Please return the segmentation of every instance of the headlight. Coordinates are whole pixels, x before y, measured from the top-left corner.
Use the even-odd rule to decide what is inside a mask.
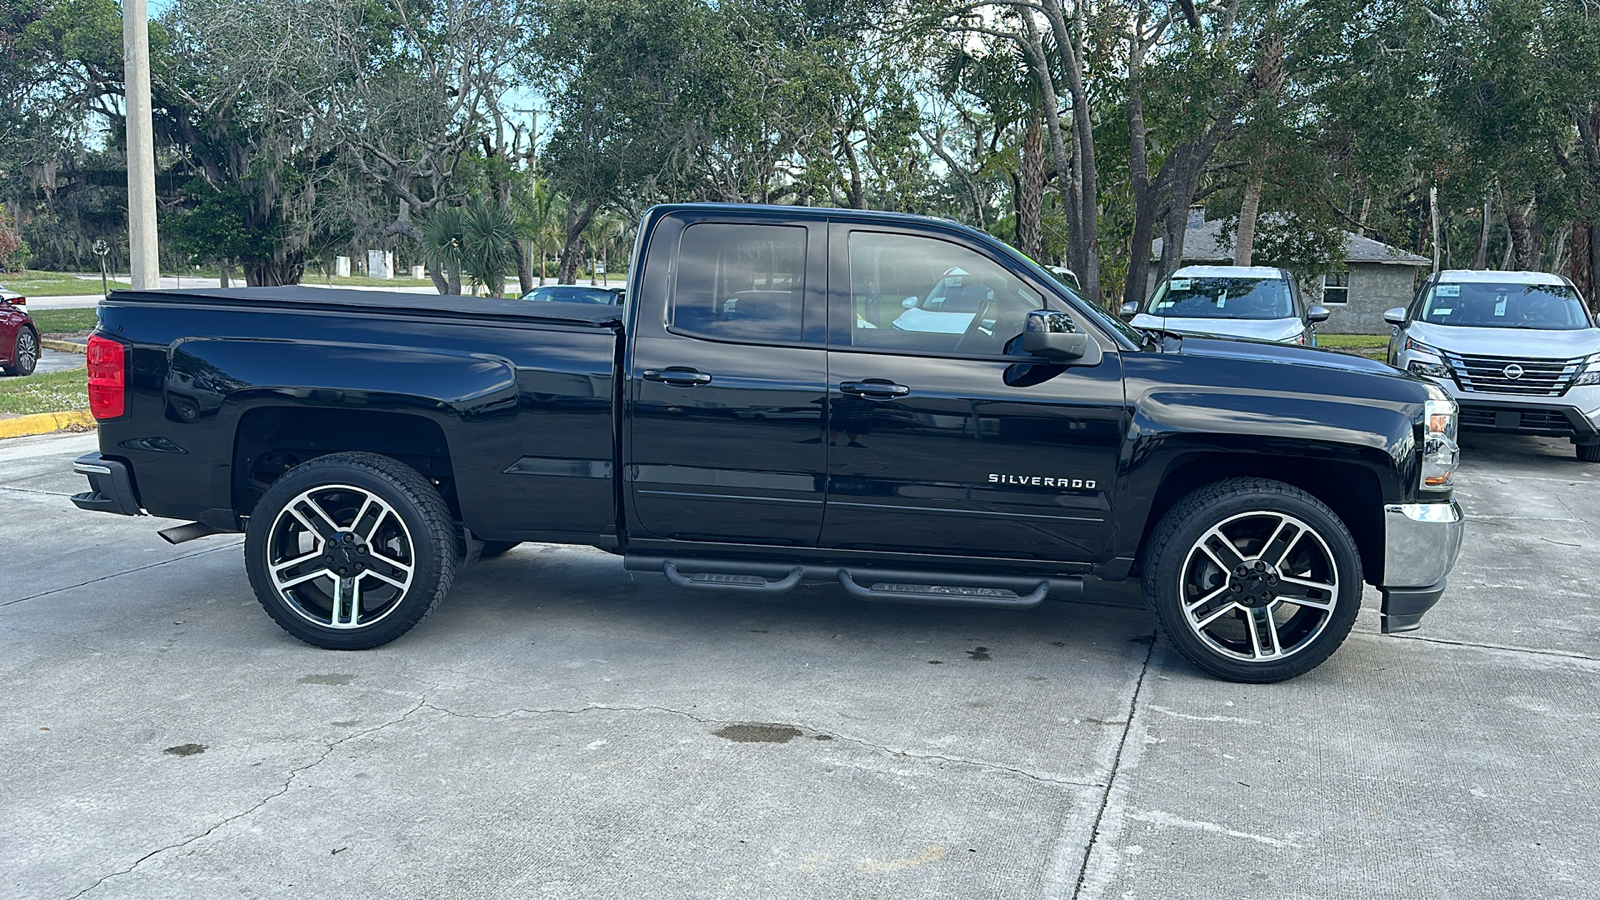
[[[1453,474],[1459,462],[1458,429],[1458,408],[1456,403],[1437,387],[1429,384],[1429,397],[1425,405],[1425,430],[1421,479],[1423,489],[1443,489],[1451,486]]]
[[[1589,356],[1573,383],[1573,386],[1579,386],[1600,384],[1600,353]]]
[[[1442,351],[1407,336],[1404,349],[1409,352],[1428,354],[1436,358],[1432,360],[1422,359],[1413,359],[1407,365],[1407,369],[1410,373],[1427,377],[1447,379],[1453,378],[1453,371],[1443,360]]]

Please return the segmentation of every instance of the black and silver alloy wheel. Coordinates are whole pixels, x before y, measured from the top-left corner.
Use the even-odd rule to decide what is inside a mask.
[[[1296,487],[1263,479],[1233,478],[1200,488],[1173,506],[1161,519],[1149,540],[1143,565],[1143,585],[1147,604],[1178,651],[1201,669],[1230,680],[1255,683],[1280,681],[1306,673],[1326,660],[1348,636],[1359,609],[1362,577],[1359,550],[1344,523],[1321,501]]]
[[[368,453],[338,453],[313,459],[289,471],[270,487],[251,515],[245,547],[247,569],[258,600],[277,623],[302,641],[330,649],[366,649],[395,640],[427,615],[448,590],[460,563],[456,530],[449,510],[435,486],[412,468],[389,457]]]
[[[1218,654],[1248,662],[1281,660],[1311,647],[1332,619],[1339,592],[1339,579],[1332,552],[1322,537],[1305,522],[1286,513],[1264,510],[1236,514],[1206,531],[1190,549],[1183,565],[1182,598],[1185,623],[1195,636]]]
[[[353,629],[371,626],[393,612],[412,584],[415,572],[414,542],[403,521],[387,503],[370,491],[348,485],[328,485],[301,492],[276,515],[268,542],[268,570],[278,597],[294,612],[313,624],[334,629]]]
[[[19,329],[14,350],[12,366],[3,367],[5,374],[15,376],[28,376],[34,372],[39,358],[39,342],[34,332],[25,326]]]

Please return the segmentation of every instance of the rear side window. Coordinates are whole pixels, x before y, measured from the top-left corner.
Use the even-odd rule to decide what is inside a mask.
[[[801,341],[807,233],[804,227],[715,223],[689,225],[681,238],[676,282],[669,305],[668,320],[673,329],[717,339],[761,343],[797,343]]]

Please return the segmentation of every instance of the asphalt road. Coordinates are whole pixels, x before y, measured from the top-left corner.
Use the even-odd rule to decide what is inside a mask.
[[[1459,492],[1470,518],[1464,554],[1445,599],[1412,637],[1382,637],[1369,607],[1346,645],[1323,667],[1291,683],[1250,687],[1205,678],[1153,636],[1131,585],[1091,585],[1083,600],[1021,612],[857,605],[836,589],[813,588],[770,599],[684,593],[596,551],[530,545],[468,571],[438,613],[381,650],[334,654],[284,635],[254,602],[234,535],[169,547],[153,533],[163,522],[78,512],[66,498],[83,487],[69,460],[95,446],[88,435],[0,441],[0,759],[0,897],[631,897],[1479,898],[1600,896],[1600,774],[1593,727],[1600,710],[1600,603],[1592,586],[1600,540],[1600,471],[1554,440],[1469,438]]]

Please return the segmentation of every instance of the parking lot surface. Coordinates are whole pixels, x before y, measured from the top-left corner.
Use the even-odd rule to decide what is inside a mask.
[[[166,522],[78,512],[66,497],[85,488],[69,462],[95,447],[94,434],[0,441],[0,750],[7,768],[0,804],[0,897],[641,897],[1475,898],[1600,896],[1600,764],[1592,743],[1600,702],[1600,603],[1593,588],[1600,537],[1600,471],[1554,440],[1468,436],[1458,494],[1469,516],[1465,547],[1445,598],[1412,636],[1380,636],[1373,591],[1348,643],[1323,667],[1284,685],[1244,686],[1206,678],[1156,638],[1132,584],[1091,584],[1081,600],[1022,612],[863,605],[828,587],[756,599],[680,591],[596,551],[530,544],[468,570],[438,612],[401,640],[377,650],[344,654],[307,647],[281,632],[258,607],[245,578],[238,535],[167,546],[154,532]]]

